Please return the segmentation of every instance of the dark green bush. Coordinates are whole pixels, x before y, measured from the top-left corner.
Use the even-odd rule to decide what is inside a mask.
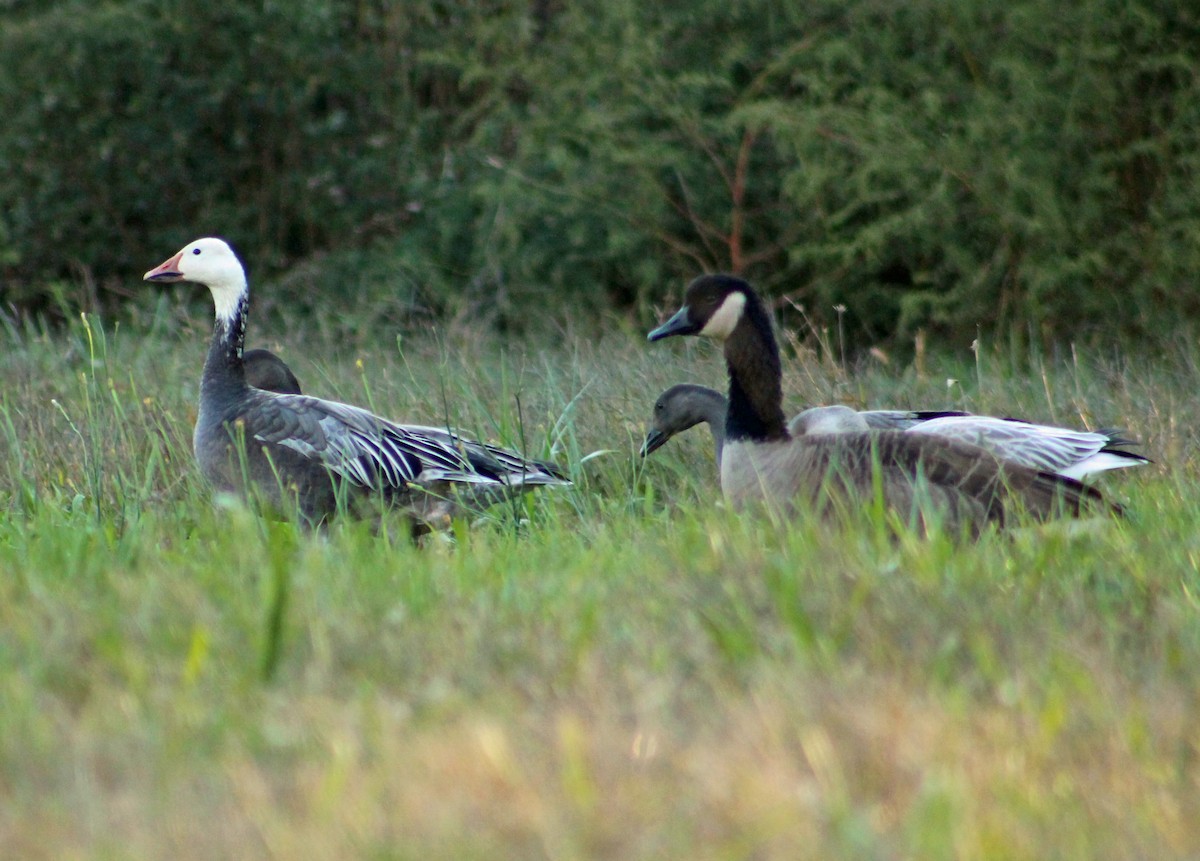
[[[361,244],[377,234],[392,235],[406,216],[407,174],[427,153],[423,122],[441,122],[436,71],[411,82],[408,15],[345,2],[245,3],[228,0],[195,5],[128,0],[108,3],[58,2],[37,14],[9,13],[0,36],[0,102],[9,121],[0,133],[0,196],[4,201],[6,282],[36,293],[42,280],[86,270],[99,279],[135,280],[148,263],[199,234],[215,233],[230,237],[257,267],[273,272],[324,248]],[[435,134],[428,147],[436,150],[443,135]],[[416,106],[416,89],[427,90]]]
[[[799,300],[819,322],[846,305],[849,336],[858,343],[908,337],[920,326],[968,341],[978,329],[1015,328],[1049,339],[1148,333],[1200,314],[1200,193],[1200,10],[1192,4],[1134,0],[960,2],[861,0],[641,3],[370,2],[246,3],[218,0],[194,8],[140,0],[9,3],[0,35],[0,263],[10,298],[31,303],[70,282],[132,285],[139,273],[195,234],[219,233],[233,239],[262,278],[306,262],[308,277],[278,279],[278,290],[320,288],[329,304],[369,306],[396,293],[423,313],[480,308],[500,322],[675,299],[686,280],[703,269],[739,270],[769,292]],[[395,264],[348,294],[337,276],[360,250]]]

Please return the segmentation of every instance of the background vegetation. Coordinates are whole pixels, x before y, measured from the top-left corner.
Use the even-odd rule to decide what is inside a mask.
[[[1200,313],[1195,283],[1200,270],[1200,13],[1194,4],[1164,0],[893,2],[887,0],[629,2],[316,0],[302,4],[216,0],[199,7],[155,0],[9,0],[0,6],[0,267],[7,301],[25,308],[108,305],[130,292],[137,275],[195,235],[217,233],[232,239],[273,294],[294,307],[326,309],[352,295],[393,321],[464,312],[507,325],[537,317],[549,301],[578,309],[629,308],[670,295],[699,270],[738,270],[773,293],[800,301],[820,322],[844,304],[846,334],[853,344],[907,339],[922,327],[966,345],[981,327],[1052,341],[1154,333]]]
[[[1197,316],[1200,10],[1184,2],[858,0],[529,3],[0,0],[0,855],[24,858],[717,859],[1200,858],[1200,497]],[[1121,426],[1141,441],[1156,464],[1103,481],[1132,517],[1073,530],[1057,525],[965,545],[899,536],[868,520],[838,529],[734,515],[719,504],[709,440],[692,433],[642,465],[634,455],[655,393],[682,379],[720,385],[724,374],[710,344],[645,344],[643,325],[701,269],[736,269],[769,291],[785,312],[787,404],[956,407],[1084,426]],[[309,390],[407,420],[452,424],[565,464],[576,485],[456,524],[454,542],[418,549],[350,521],[313,536],[210,498],[189,450],[200,364],[212,317],[204,291],[141,285],[139,276],[197,234],[226,235],[248,260],[256,290],[249,344],[279,350]]]
[[[931,354],[921,371],[842,366],[833,350],[799,351],[786,365],[787,402],[953,405],[1073,423],[1126,424],[1157,463],[1102,483],[1133,515],[1073,532],[1056,525],[959,546],[943,538],[894,540],[867,518],[842,530],[735,515],[719,506],[710,439],[698,432],[672,442],[643,467],[634,455],[657,390],[685,378],[717,385],[724,372],[711,346],[645,343],[640,332],[570,339],[561,346],[483,335],[471,325],[393,344],[328,336],[301,318],[285,329],[252,322],[250,342],[279,348],[309,390],[417,421],[449,413],[453,423],[563,462],[577,485],[531,498],[521,528],[507,508],[456,529],[456,544],[415,549],[349,521],[312,536],[212,501],[192,465],[190,442],[199,366],[211,320],[164,303],[147,326],[0,329],[0,778],[0,845],[11,858],[646,859],[1190,859],[1200,854],[1200,483],[1195,457],[1200,358],[1194,343],[1173,343],[1157,365],[1135,369],[1086,349],[1070,363],[984,346],[976,361]]]

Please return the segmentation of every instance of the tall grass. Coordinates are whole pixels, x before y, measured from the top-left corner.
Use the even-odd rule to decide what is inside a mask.
[[[1158,357],[1026,354],[984,342],[974,355],[925,354],[923,373],[872,363],[845,368],[837,339],[793,338],[786,367],[787,401],[963,407],[1072,424],[1117,425],[1144,441],[1156,464],[1103,482],[1134,516],[1081,531],[1053,525],[963,545],[945,538],[889,540],[869,523],[838,528],[733,514],[719,503],[708,436],[685,434],[643,465],[635,456],[655,394],[682,379],[721,385],[720,357],[705,344],[648,345],[618,324],[596,338],[565,332],[556,345],[501,344],[454,328],[380,347],[286,327],[277,347],[308,389],[412,421],[443,422],[563,463],[577,483],[456,526],[453,541],[417,548],[347,520],[317,535],[259,519],[239,504],[214,505],[191,465],[190,437],[205,328],[168,321],[149,334],[87,318],[53,334],[31,327],[6,333],[0,363],[0,845],[11,858],[259,858],[1188,858],[1200,853],[1200,505],[1193,457],[1200,366],[1194,344],[1178,343]]]

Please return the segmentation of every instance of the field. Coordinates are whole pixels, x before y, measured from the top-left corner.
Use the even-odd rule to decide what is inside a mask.
[[[635,456],[654,395],[674,381],[724,382],[719,354],[706,344],[645,344],[643,330],[614,319],[603,334],[566,328],[538,341],[502,340],[459,325],[393,340],[336,318],[326,326],[264,314],[251,320],[249,345],[276,347],[312,393],[362,403],[400,419],[456,425],[567,465],[577,484],[456,525],[453,540],[419,548],[351,522],[311,535],[210,498],[191,466],[190,439],[199,370],[211,322],[207,305],[151,297],[125,321],[76,320],[63,331],[11,324],[0,333],[0,850],[5,858],[731,859],[1194,858],[1200,855],[1200,512],[1194,444],[1200,421],[1200,351],[1182,340],[1153,355],[1037,354],[985,343],[977,352],[933,344],[919,364],[871,360],[846,368],[835,335],[801,333],[786,356],[787,402],[958,407],[1065,423],[1124,427],[1157,463],[1102,481],[1132,516],[1076,530],[1054,525],[968,543],[900,536],[868,521],[845,529],[735,515],[720,505],[708,436],[688,433],[643,465]]]

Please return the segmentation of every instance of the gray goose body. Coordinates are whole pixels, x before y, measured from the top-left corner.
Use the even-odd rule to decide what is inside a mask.
[[[843,405],[808,408],[790,419],[787,427],[792,437],[830,433],[875,430],[898,430],[972,443],[1009,462],[1078,479],[1109,470],[1147,464],[1147,458],[1124,448],[1132,443],[1112,433],[1073,430],[1012,419],[977,415],[955,411],[854,410]],[[679,384],[664,391],[656,401],[651,425],[641,452],[644,456],[660,447],[674,435],[703,422],[709,424],[719,466],[724,443],[725,397],[711,388],[690,384]]]
[[[522,488],[530,488],[547,484],[566,484],[570,483],[555,465],[539,461],[528,460],[504,448],[473,440],[434,426],[388,423],[408,433],[466,453],[476,471],[510,475],[505,487],[514,483],[513,476],[523,476]],[[245,351],[243,359],[245,377],[248,386],[281,394],[302,394],[300,383],[288,365],[271,351],[263,349]]]
[[[427,499],[445,497],[455,485],[484,489],[499,497],[511,490],[546,484],[569,484],[556,467],[438,429],[406,427],[350,405],[299,394],[269,391],[248,385],[243,355],[248,289],[241,263],[223,240],[208,238],[193,242],[144,277],[151,281],[192,281],[208,287],[214,298],[216,321],[201,380],[199,412],[193,438],[195,455],[203,475],[215,488],[255,496],[283,511],[294,505],[306,520],[319,523],[345,506],[353,508],[369,500],[415,507],[421,516]]]
[[[939,520],[948,530],[977,532],[991,522],[1003,526],[1019,510],[1041,520],[1062,512],[1077,514],[1118,510],[1097,491],[1069,478],[1005,462],[975,444],[898,430],[858,431],[792,437],[782,413],[781,363],[769,316],[755,292],[742,280],[726,275],[698,277],[688,288],[684,305],[670,320],[650,333],[650,341],[674,335],[705,335],[723,342],[730,384],[720,482],[724,496],[737,507],[762,502],[786,511],[805,506],[826,514],[870,503],[879,492],[884,506],[910,521]]]

